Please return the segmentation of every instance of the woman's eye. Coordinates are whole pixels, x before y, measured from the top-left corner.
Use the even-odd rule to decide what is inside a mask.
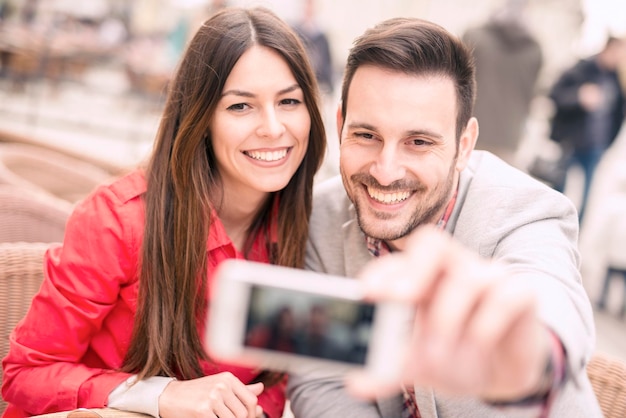
[[[301,101],[297,99],[294,99],[291,98],[287,99],[282,99],[280,102],[281,104],[286,105],[297,105],[301,103]]]
[[[240,111],[245,109],[249,106],[247,104],[243,103],[237,103],[232,105],[227,108],[229,110]]]

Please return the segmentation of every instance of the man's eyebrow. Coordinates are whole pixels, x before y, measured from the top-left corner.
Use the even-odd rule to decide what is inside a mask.
[[[236,89],[232,89],[223,92],[221,96],[224,97],[228,95],[232,95],[252,98],[256,95],[247,91]],[[278,90],[278,95],[286,94],[294,91],[300,89],[300,85],[296,83],[279,91]]]
[[[443,139],[444,137],[439,133],[426,129],[420,129],[416,130],[410,130],[405,132],[403,136],[407,137],[416,136],[426,136],[433,139]],[[351,130],[359,129],[363,129],[372,131],[376,132],[377,131],[376,127],[368,123],[364,122],[354,122],[347,125],[347,128]]]
[[[419,130],[411,130],[406,132],[404,136],[426,136],[433,139],[444,139],[444,136],[437,132],[432,131],[427,129],[421,129]]]
[[[364,129],[373,131],[377,131],[377,130],[373,125],[366,123],[356,122],[352,122],[347,125],[348,130],[349,129]]]

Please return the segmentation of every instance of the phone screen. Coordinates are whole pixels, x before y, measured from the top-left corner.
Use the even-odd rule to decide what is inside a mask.
[[[243,344],[247,346],[361,365],[365,365],[369,341],[376,307],[372,304],[273,287],[253,285],[251,289],[250,302],[247,314],[246,330]]]

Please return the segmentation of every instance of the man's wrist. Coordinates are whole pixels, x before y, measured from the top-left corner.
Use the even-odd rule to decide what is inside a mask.
[[[529,395],[517,400],[507,401],[498,401],[490,402],[493,406],[502,407],[515,407],[524,406],[543,405],[544,409],[549,407],[555,394],[559,390],[563,383],[565,378],[565,353],[562,344],[557,336],[550,330],[548,330],[549,334],[550,353],[547,357],[543,371],[539,381],[534,391]]]
[[[545,366],[540,377],[540,381],[535,387],[531,394],[522,398],[512,401],[494,402],[494,405],[499,406],[504,406],[511,405],[518,406],[539,404],[545,401],[549,394],[552,388],[554,380],[554,360],[551,352],[547,357]]]

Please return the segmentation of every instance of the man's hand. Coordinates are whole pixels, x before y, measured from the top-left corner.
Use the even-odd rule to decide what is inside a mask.
[[[539,389],[547,359],[550,354],[549,332],[538,319],[535,294],[523,279],[511,276],[504,267],[480,258],[454,241],[445,233],[430,227],[421,227],[412,234],[404,251],[391,254],[372,261],[363,271],[362,276],[368,297],[374,300],[411,300],[417,307],[412,338],[406,352],[405,367],[396,382],[383,382],[360,374],[349,378],[348,387],[356,396],[373,397],[397,392],[400,384],[428,386],[447,394],[476,396],[489,401],[517,400],[533,394]]]
[[[168,384],[159,399],[159,409],[161,418],[213,417],[226,418],[260,418],[264,416],[263,410],[257,403],[257,398],[263,391],[264,387],[262,383],[247,385],[243,384],[240,380],[230,373],[225,372],[214,375],[187,381],[173,381]]]
[[[604,94],[601,88],[598,84],[592,83],[585,83],[579,88],[578,95],[578,99],[581,105],[586,111],[591,112],[598,110],[603,104],[605,100]]]

